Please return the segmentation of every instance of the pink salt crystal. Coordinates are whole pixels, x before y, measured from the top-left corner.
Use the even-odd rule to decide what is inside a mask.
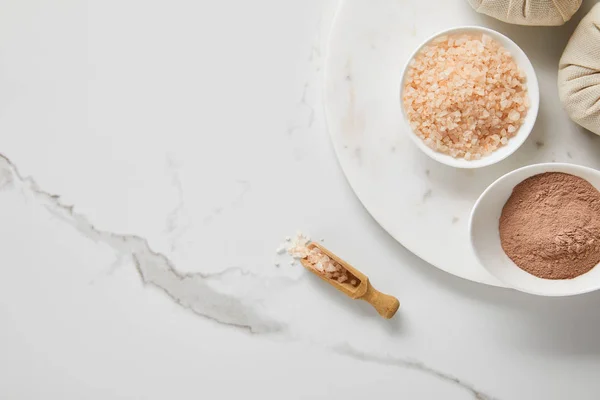
[[[327,264],[325,267],[325,271],[328,272],[334,272],[338,269],[336,267],[330,264]]]

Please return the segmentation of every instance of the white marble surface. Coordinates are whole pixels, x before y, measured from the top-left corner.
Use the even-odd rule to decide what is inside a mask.
[[[559,60],[565,45],[577,22],[596,1],[587,1],[573,21],[562,27],[533,28],[506,24],[475,12],[466,0],[443,0],[413,1],[380,0],[375,3],[360,1],[345,1],[338,14],[332,33],[326,66],[325,99],[329,128],[340,163],[354,191],[373,217],[395,238],[410,250],[438,268],[464,278],[493,285],[503,285],[482,267],[471,250],[468,232],[468,222],[472,206],[485,188],[501,176],[523,166],[543,162],[559,161],[600,168],[600,138],[574,124],[562,108],[557,92],[557,77]],[[449,167],[429,158],[413,144],[400,110],[400,81],[403,68],[414,51],[423,41],[440,30],[469,25],[486,26],[502,33],[514,40],[530,58],[539,81],[541,102],[537,121],[531,134],[520,148],[508,158],[489,167],[467,170]],[[432,252],[431,243],[436,243],[436,250]]]
[[[362,399],[366,397],[421,399],[595,399],[600,388],[597,373],[600,363],[598,293],[563,299],[538,298],[462,280],[433,268],[401,247],[376,224],[354,196],[338,166],[325,126],[321,98],[323,44],[337,2],[260,0],[255,2],[134,1],[0,1],[0,131],[3,137],[0,164],[0,322],[0,399],[162,399],[169,398]],[[367,273],[378,288],[399,296],[403,307],[395,319],[384,322],[367,304],[349,301],[297,266],[273,266],[274,248],[297,228],[308,232]]]

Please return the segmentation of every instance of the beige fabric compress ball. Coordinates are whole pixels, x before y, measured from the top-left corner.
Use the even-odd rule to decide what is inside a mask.
[[[468,0],[471,5],[477,12],[482,13],[508,23],[521,25],[542,26],[555,26],[562,25],[572,17],[582,4],[582,0]]]
[[[592,9],[582,20],[575,30],[568,43],[560,60],[558,78],[559,95],[564,108],[573,121],[600,136],[600,4],[596,4]]]

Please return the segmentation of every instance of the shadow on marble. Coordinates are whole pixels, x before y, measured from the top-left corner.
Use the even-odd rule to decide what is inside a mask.
[[[597,341],[600,336],[600,291],[578,296],[555,298],[535,296],[509,289],[490,286],[460,278],[433,267],[410,252],[385,232],[369,214],[365,212],[365,217],[374,226],[370,231],[378,242],[395,254],[395,258],[403,261],[401,268],[406,268],[423,277],[435,286],[435,290],[451,292],[455,296],[469,299],[475,307],[484,306],[489,309],[490,321],[480,321],[483,328],[482,334],[495,336],[495,340],[499,345],[524,349],[533,355],[537,353],[561,356],[571,355],[593,355],[600,354],[600,346]],[[357,303],[350,306],[357,314],[376,320],[380,317],[368,310],[370,305]],[[398,320],[394,328],[398,333],[405,332],[408,327],[407,321],[402,322],[402,307],[397,316]],[[343,301],[347,300],[333,295],[331,301]]]
[[[372,306],[366,302],[361,300],[353,300],[326,284],[318,277],[309,272],[306,279],[310,281],[310,285],[322,291],[323,295],[327,297],[330,302],[334,303],[356,315],[357,321],[366,321],[370,324],[375,324],[391,335],[399,334],[403,334],[407,326],[403,322],[402,307],[392,319],[388,320],[382,318]]]
[[[502,339],[519,347],[526,347],[544,353],[563,355],[584,354],[600,354],[598,339],[600,335],[600,291],[578,296],[557,298],[541,297],[519,292],[511,289],[488,286],[453,276],[435,268],[423,268],[416,262],[411,264],[413,269],[458,295],[487,305],[494,308],[494,313],[490,313],[498,321],[505,321],[507,325],[497,332]],[[419,264],[426,264],[422,260]]]

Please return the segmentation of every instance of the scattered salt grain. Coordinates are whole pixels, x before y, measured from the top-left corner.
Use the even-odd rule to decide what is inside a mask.
[[[309,242],[308,237],[304,236],[301,232],[298,232],[296,236],[292,239],[289,247],[287,250],[289,255],[296,259],[300,259],[306,257],[309,251],[307,247]]]
[[[277,247],[276,253],[279,254],[284,254],[286,252],[286,248],[282,246],[281,245],[278,249]]]
[[[415,133],[432,149],[455,157],[476,160],[507,144],[509,139],[518,133],[518,129],[523,123],[529,104],[525,75],[507,50],[489,36],[458,35],[440,37],[422,50],[410,63],[402,99],[408,120]]]

